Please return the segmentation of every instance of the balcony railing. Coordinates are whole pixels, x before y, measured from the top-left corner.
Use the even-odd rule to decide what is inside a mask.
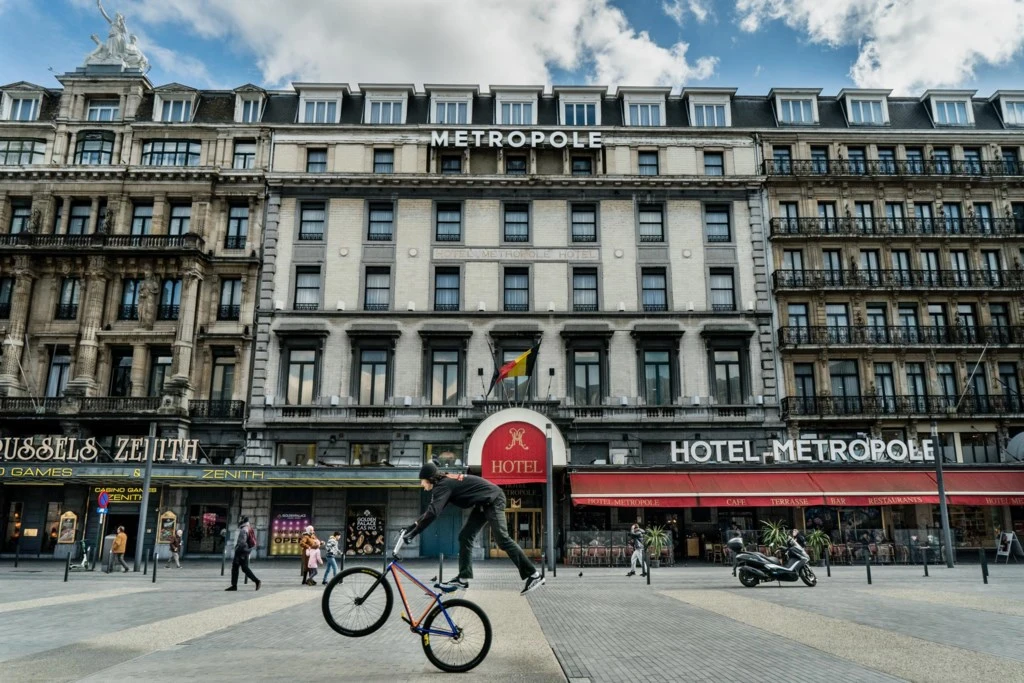
[[[774,289],[820,289],[825,288],[858,289],[958,288],[973,288],[988,289],[1020,288],[1024,282],[1024,270],[866,270],[777,270],[772,274]]]
[[[73,412],[77,408],[78,414],[99,415],[106,415],[123,418],[156,411],[161,407],[161,397],[89,397],[83,398],[61,397],[2,397],[0,401],[0,414],[36,415],[54,415],[66,412]]]
[[[29,415],[33,414],[50,415],[57,414],[65,402],[65,398],[53,397],[2,397],[0,401],[0,414],[13,415]]]
[[[954,160],[939,159],[921,160],[867,159],[769,159],[764,162],[765,174],[769,176],[837,176],[846,177],[867,176],[871,177],[886,176],[945,176],[1000,177],[1024,175],[1024,164],[1008,161]]]
[[[1024,326],[976,326],[958,325],[954,326],[786,326],[778,328],[779,345],[857,346],[895,345],[899,346],[966,345],[1024,345]]]
[[[244,418],[245,410],[245,401],[233,400],[189,400],[189,414],[194,419],[211,419],[240,420]]]
[[[118,320],[139,320],[139,307],[135,304],[123,304],[118,307]]]
[[[181,235],[128,235],[101,233],[83,234],[42,234],[24,232],[15,234],[0,234],[0,247],[34,247],[59,249],[112,248],[159,250],[192,250],[203,251],[205,242],[201,236],[192,233]]]
[[[88,397],[80,400],[80,413],[105,413],[127,415],[143,412],[156,412],[160,407],[162,398],[158,397]]]
[[[225,321],[236,321],[240,319],[240,305],[223,305],[223,304],[218,307],[217,319]]]
[[[836,218],[805,217],[801,218],[772,218],[770,223],[772,237],[833,235],[866,237],[877,236],[999,237],[1024,235],[1024,219],[1012,218],[946,218],[858,218],[854,217]]]
[[[243,235],[228,235],[225,239],[224,248],[228,250],[240,250],[245,248],[246,244],[247,236]]]
[[[55,313],[55,319],[60,320],[75,320],[77,316],[79,304],[58,304]]]
[[[162,304],[158,306],[157,313],[157,319],[165,321],[178,320],[180,312],[180,305],[174,304]]]
[[[1019,395],[965,395],[957,406],[958,396],[928,396],[906,395],[882,396],[869,395],[853,396],[797,397],[785,397],[781,403],[783,420],[798,417],[865,417],[917,415],[930,416],[952,415],[963,416],[998,416],[1024,413],[1024,401]]]

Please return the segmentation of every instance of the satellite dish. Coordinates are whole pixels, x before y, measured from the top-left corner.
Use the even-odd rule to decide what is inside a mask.
[[[1010,439],[1005,450],[1008,457],[1016,461],[1024,461],[1024,432],[1022,432]]]

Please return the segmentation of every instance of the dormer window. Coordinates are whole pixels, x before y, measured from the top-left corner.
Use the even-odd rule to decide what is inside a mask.
[[[337,102],[334,100],[306,100],[304,108],[304,117],[302,122],[307,123],[333,123],[337,121]]]
[[[869,124],[880,125],[884,123],[882,102],[878,100],[850,99],[850,122],[854,124]]]
[[[87,116],[87,121],[117,121],[120,117],[119,107],[120,103],[118,99],[90,99],[88,103]]]
[[[813,111],[813,104],[811,99],[803,99],[781,98],[779,102],[780,116],[781,122],[791,124],[809,124],[814,122]]]
[[[562,124],[568,126],[590,126],[599,125],[598,108],[596,102],[563,101],[563,119]]]
[[[398,91],[374,91],[368,86],[363,86],[366,102],[364,113],[364,122],[373,125],[400,125],[406,122],[408,92]]]
[[[970,124],[967,111],[967,102],[956,100],[935,100],[936,122],[942,125],[953,125],[964,126]]]
[[[725,116],[726,112],[726,108],[724,104],[703,103],[693,103],[693,117],[694,125],[700,127],[723,127],[727,125]]]
[[[522,126],[535,125],[537,112],[537,95],[538,90],[503,92],[499,90],[495,95],[495,123],[499,125]]]
[[[445,125],[467,125],[472,117],[472,106],[474,90],[462,92],[431,92],[431,123]],[[429,91],[430,86],[426,86]]]
[[[191,121],[192,107],[192,103],[191,99],[181,98],[172,99],[160,98],[160,121],[170,123],[183,123]]]
[[[624,88],[619,88],[619,92],[622,96],[625,115],[625,123],[629,126],[663,126],[665,122],[665,97],[670,93],[670,89],[655,92]]]
[[[293,83],[293,86],[300,96],[298,112],[298,123],[317,124],[338,124],[344,95],[348,92],[348,86],[344,84],[315,84]]]
[[[8,97],[8,103],[5,119],[12,121],[34,121],[38,119],[41,97]]]
[[[257,98],[243,98],[240,103],[241,104],[237,120],[241,123],[258,123],[261,118],[261,99]]]
[[[370,114],[369,123],[374,124],[399,124],[403,122],[403,103],[399,101],[370,102]]]
[[[1011,126],[1024,126],[1024,100],[1016,101],[1004,101],[1005,123]]]
[[[532,124],[533,120],[533,104],[529,102],[516,102],[512,103],[504,103],[501,108],[501,125],[511,125]]]
[[[883,126],[889,124],[888,97],[892,92],[888,90],[844,89],[839,92],[837,97],[844,109],[848,124],[856,126]]]

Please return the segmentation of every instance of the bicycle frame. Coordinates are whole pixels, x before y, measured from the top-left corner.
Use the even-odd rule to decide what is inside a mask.
[[[459,636],[457,628],[448,613],[441,598],[441,594],[432,590],[413,575],[395,560],[391,560],[380,577],[367,591],[363,597],[364,601],[384,578],[390,573],[401,598],[404,608],[403,620],[407,621],[413,631],[421,635],[433,635],[454,638]],[[404,589],[399,578],[399,572],[403,574],[420,588],[427,595],[433,599],[419,619],[413,620],[410,606]],[[441,630],[434,628],[427,629],[420,625],[436,605],[440,607],[450,630]]]

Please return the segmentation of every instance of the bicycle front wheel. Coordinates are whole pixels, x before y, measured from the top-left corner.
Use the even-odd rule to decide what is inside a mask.
[[[379,571],[365,567],[353,567],[337,575],[328,585],[322,597],[322,612],[330,628],[347,637],[360,637],[368,635],[381,628],[389,616],[393,603],[392,589]]]
[[[435,607],[424,621],[423,629],[450,632],[454,624],[454,633],[450,636],[426,633],[421,636],[421,643],[426,656],[433,665],[446,672],[465,672],[474,668],[484,660],[490,648],[492,637],[491,625],[487,616],[481,608],[474,603],[463,599],[450,599]]]

